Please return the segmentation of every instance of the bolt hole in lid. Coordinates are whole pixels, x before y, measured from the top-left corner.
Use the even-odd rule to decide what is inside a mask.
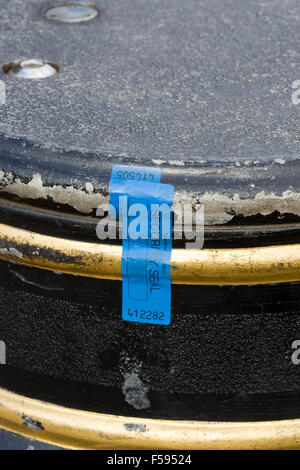
[[[80,3],[69,3],[65,4],[56,5],[49,7],[45,11],[45,15],[47,19],[70,23],[77,23],[91,20],[95,18],[98,14],[98,10],[93,6]]]
[[[21,60],[4,65],[3,68],[4,73],[11,75],[18,78],[33,79],[38,79],[50,77],[57,74],[59,71],[59,66],[53,63],[44,60],[38,59],[29,59],[25,60]]]

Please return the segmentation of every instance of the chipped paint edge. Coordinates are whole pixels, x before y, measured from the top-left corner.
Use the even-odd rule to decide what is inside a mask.
[[[205,225],[219,225],[226,224],[232,220],[236,215],[244,217],[255,216],[259,214],[266,216],[271,214],[275,211],[282,215],[288,213],[300,217],[300,192],[287,189],[280,194],[276,194],[272,191],[259,191],[251,198],[242,198],[236,193],[231,197],[218,192],[206,191],[200,194],[192,194],[187,191],[179,194],[175,193],[174,200],[174,204],[203,204],[205,212]],[[25,183],[11,173],[6,173],[0,170],[0,192],[5,192],[19,197],[24,200],[28,199],[39,200],[50,200],[55,204],[66,204],[83,214],[90,214],[101,205],[109,203],[109,195],[95,191],[93,184],[88,181],[82,188],[76,188],[72,185],[66,186],[58,185],[48,186],[43,182],[42,177],[39,173],[35,173],[29,182]]]
[[[135,418],[96,413],[68,408],[19,395],[0,388],[0,427],[9,431],[44,442],[72,449],[127,450],[153,449],[180,450],[211,450],[300,449],[300,420],[296,419],[276,421],[250,422],[213,422]],[[33,426],[24,426],[24,415],[28,422],[36,424]]]
[[[266,246],[243,248],[227,248],[194,250],[176,249],[172,250],[171,261],[171,279],[173,284],[218,285],[239,285],[264,284],[300,281],[300,244],[292,244],[290,245]],[[6,225],[0,223],[0,246],[8,251],[0,253],[0,258],[17,263],[42,269],[74,275],[102,279],[121,280],[121,260],[122,246],[84,242],[49,236]],[[22,258],[15,255],[11,248],[22,254]]]

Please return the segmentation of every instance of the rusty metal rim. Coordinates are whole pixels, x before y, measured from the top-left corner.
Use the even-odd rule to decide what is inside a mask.
[[[291,420],[260,422],[208,422],[159,420],[127,417],[101,414],[67,408],[18,395],[0,388],[0,427],[10,431],[48,443],[74,449],[148,449],[152,450],[159,449],[203,450],[208,449],[300,449],[300,419]]]
[[[248,248],[191,250],[172,249],[171,268],[171,275],[172,283],[179,284],[220,285],[240,285],[261,284],[300,281],[300,244]],[[122,247],[117,245],[90,243],[59,238],[41,234],[6,225],[0,223],[0,258],[42,269],[57,271],[74,275],[115,280],[121,280],[121,261]]]

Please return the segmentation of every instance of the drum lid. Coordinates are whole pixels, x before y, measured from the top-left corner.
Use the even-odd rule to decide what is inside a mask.
[[[242,5],[236,0],[231,1],[225,5],[216,0],[160,0],[93,1],[100,14],[88,21],[72,23],[50,19],[45,12],[52,3],[32,0],[25,2],[1,0],[0,34],[2,47],[1,60],[4,67],[1,78],[6,90],[6,103],[1,104],[0,143],[0,183],[2,192],[40,203],[46,200],[57,208],[68,207],[80,214],[92,214],[96,207],[109,197],[108,191],[111,168],[117,163],[158,167],[162,169],[163,181],[175,185],[175,201],[205,204],[205,225],[213,225],[297,221],[300,214],[299,143],[299,109],[294,98],[299,58],[295,45],[299,42],[297,15],[300,7],[296,0],[281,3],[249,2]],[[60,72],[46,78],[28,80],[8,73],[8,64],[20,59],[49,61]]]

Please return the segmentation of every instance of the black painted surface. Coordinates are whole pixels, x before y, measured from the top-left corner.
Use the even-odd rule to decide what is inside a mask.
[[[300,388],[299,366],[292,364],[292,342],[300,338],[300,292],[298,283],[253,287],[172,286],[172,322],[169,327],[145,325],[125,322],[121,320],[121,282],[87,279],[49,273],[1,262],[1,288],[0,323],[1,339],[5,341],[7,349],[7,365],[19,369],[18,373],[3,373],[1,384],[15,391],[43,397],[47,401],[70,403],[74,401],[79,405],[106,412],[153,417],[213,419],[229,417],[231,412],[232,419],[261,419],[295,417],[300,413],[296,405]],[[127,374],[135,374],[142,383],[149,388],[147,395],[151,406],[139,411],[128,403],[122,390]],[[30,380],[19,380],[21,370],[70,383],[63,392],[50,380],[49,387],[40,386],[34,377]],[[85,401],[81,391],[95,396]],[[258,406],[260,400],[268,406]],[[74,385],[78,392],[79,398],[73,389]],[[89,393],[89,386],[96,387]],[[219,399],[222,405],[216,405]]]
[[[0,373],[1,386],[26,396],[72,408],[101,413],[117,414],[131,418],[138,417],[177,420],[185,419],[211,421],[233,421],[237,422],[250,421],[293,419],[300,417],[300,392],[265,393],[249,394],[245,393],[223,394],[172,393],[168,390],[155,391],[150,390],[148,395],[152,406],[145,410],[138,410],[129,405],[125,400],[120,388],[96,385],[79,382],[68,381],[26,371],[26,370],[9,366],[0,366]]]

